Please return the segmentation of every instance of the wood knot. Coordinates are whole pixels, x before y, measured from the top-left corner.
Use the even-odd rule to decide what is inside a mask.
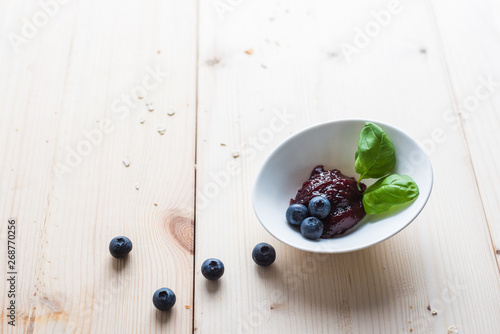
[[[58,298],[56,298],[53,296],[49,298],[46,294],[41,299],[40,297],[41,302],[46,306],[53,312],[57,314],[58,314],[62,313],[64,309],[62,301]]]
[[[167,230],[169,233],[178,244],[180,246],[187,251],[192,255],[194,254],[194,224],[193,219],[186,217],[178,215],[174,215],[167,218],[166,223]]]
[[[270,310],[280,309],[284,307],[285,306],[284,304],[274,303],[270,305]]]

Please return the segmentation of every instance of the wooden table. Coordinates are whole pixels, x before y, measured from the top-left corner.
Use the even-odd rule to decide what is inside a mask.
[[[8,220],[15,217],[16,328],[7,325],[10,283],[1,279],[2,333],[454,333],[454,325],[460,333],[500,333],[500,190],[500,115],[500,5],[493,0],[421,1],[267,1],[263,0],[149,1],[46,0],[47,7],[36,1],[3,0],[0,4],[2,45],[0,49],[0,153],[1,265],[9,279],[7,258]],[[298,251],[278,242],[261,227],[252,210],[251,192],[256,173],[268,153],[289,135],[315,123],[342,118],[376,119],[401,127],[424,145],[434,165],[435,185],[429,204],[413,224],[388,241],[358,252],[325,256]],[[251,262],[252,246],[265,240],[277,248],[277,262],[265,270]],[[227,269],[222,279],[214,285],[201,277],[200,264],[208,257],[221,258]],[[176,291],[177,303],[169,313],[157,312],[151,302],[153,292],[164,285]],[[108,252],[109,241],[118,234],[132,238],[134,248],[127,260],[115,261]],[[229,178],[227,168],[237,169]]]

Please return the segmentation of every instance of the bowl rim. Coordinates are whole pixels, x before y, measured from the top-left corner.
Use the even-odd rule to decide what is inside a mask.
[[[268,233],[281,242],[291,247],[304,251],[316,253],[325,253],[329,254],[340,253],[345,253],[357,251],[373,246],[386,240],[396,235],[412,223],[425,207],[433,190],[434,178],[432,163],[428,155],[423,148],[421,144],[403,130],[385,122],[371,119],[355,118],[343,118],[314,124],[304,128],[288,137],[279,144],[269,153],[267,157],[261,165],[258,173],[255,179],[252,189],[252,205],[256,216],[260,223]],[[333,250],[320,248],[316,249],[312,249],[301,246],[292,245],[270,231],[263,222],[257,211],[256,204],[256,190],[258,182],[262,176],[266,165],[268,164],[271,159],[281,148],[294,139],[305,132],[327,125],[337,123],[341,123],[354,122],[369,122],[388,127],[399,132],[405,136],[417,146],[425,155],[426,159],[429,164],[430,176],[430,187],[427,195],[421,206],[417,209],[415,213],[407,223],[397,230],[387,236],[360,246],[339,250],[331,249]]]

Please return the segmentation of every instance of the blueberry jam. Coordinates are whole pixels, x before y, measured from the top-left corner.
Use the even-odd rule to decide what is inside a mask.
[[[363,194],[366,189],[366,185],[360,184],[361,192],[357,187],[357,182],[355,178],[346,176],[336,169],[324,171],[324,165],[319,165],[314,168],[308,181],[304,182],[302,188],[298,190],[296,197],[290,200],[290,204],[300,203],[308,207],[310,200],[316,196],[322,196],[327,198],[330,202],[331,206],[331,210],[327,217],[322,219],[324,226],[323,232],[320,238],[327,239],[331,238],[336,235],[341,234],[355,226],[366,214],[364,210],[362,202]]]

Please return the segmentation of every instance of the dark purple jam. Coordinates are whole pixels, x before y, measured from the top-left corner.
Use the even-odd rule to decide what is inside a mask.
[[[304,182],[302,188],[298,190],[296,197],[290,200],[290,205],[298,203],[303,204],[307,207],[311,199],[316,196],[324,196],[329,200],[332,208],[330,213],[326,218],[322,219],[324,225],[324,229],[321,238],[328,239],[345,232],[355,226],[366,214],[363,207],[362,200],[363,194],[366,189],[366,185],[360,184],[361,192],[357,187],[357,182],[355,178],[343,175],[338,169],[329,170],[325,171],[323,165],[319,165],[314,168],[308,181]]]

